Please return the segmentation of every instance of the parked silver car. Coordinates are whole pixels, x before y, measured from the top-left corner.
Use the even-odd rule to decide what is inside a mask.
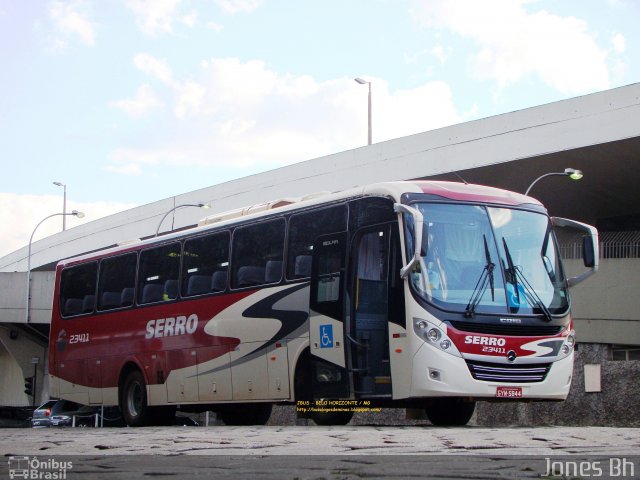
[[[75,426],[95,426],[95,416],[100,413],[100,407],[95,407],[82,405],[68,400],[50,400],[39,407],[34,411],[31,421],[32,427],[73,426],[75,417]],[[105,416],[104,425],[117,426],[123,423],[122,422],[118,408],[105,409]]]

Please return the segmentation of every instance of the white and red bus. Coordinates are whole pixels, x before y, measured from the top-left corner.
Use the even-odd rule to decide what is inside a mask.
[[[274,403],[313,403],[314,399],[351,400],[330,405],[358,404],[426,409],[427,417],[437,425],[463,425],[471,418],[477,400],[514,401],[535,399],[562,400],[567,396],[572,379],[574,340],[568,288],[597,270],[598,245],[596,228],[569,220],[549,217],[544,207],[534,198],[490,187],[444,182],[415,181],[379,184],[342,192],[274,202],[210,217],[194,228],[59,262],[57,267],[49,350],[51,396],[91,405],[120,406],[126,423],[132,426],[168,422],[177,410],[215,410],[226,424],[264,424]],[[553,228],[570,226],[583,235],[585,274],[566,279]],[[348,423],[353,412],[311,408],[310,416],[320,424]]]

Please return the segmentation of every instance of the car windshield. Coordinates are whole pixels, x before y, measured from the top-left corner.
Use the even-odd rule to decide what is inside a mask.
[[[426,301],[446,310],[464,312],[471,316],[476,313],[518,314],[562,314],[568,310],[567,283],[562,268],[548,217],[541,213],[513,209],[473,205],[420,203],[413,206],[421,211],[424,218],[421,256],[410,276],[413,289]],[[412,253],[414,229],[411,216],[407,216],[407,249]]]

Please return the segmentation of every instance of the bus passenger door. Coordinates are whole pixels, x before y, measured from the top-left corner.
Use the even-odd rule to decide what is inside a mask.
[[[386,397],[391,395],[391,378],[389,348],[389,302],[390,284],[389,252],[391,239],[390,224],[362,230],[358,233],[354,242],[353,263],[353,284],[351,288],[354,300],[352,321],[349,327],[350,334],[348,338],[351,350],[352,368],[354,375],[354,391],[358,398]]]
[[[313,246],[312,277],[311,275],[309,333],[311,360],[311,383],[312,395],[314,399],[348,398],[350,393],[350,383],[345,358],[344,294],[347,236],[345,232],[318,237]]]

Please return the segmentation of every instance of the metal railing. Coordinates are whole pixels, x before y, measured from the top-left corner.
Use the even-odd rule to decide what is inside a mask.
[[[640,231],[629,231],[625,232],[600,232],[599,239],[600,259],[613,259],[640,258]],[[582,259],[582,244],[580,240],[574,241],[564,242],[559,245],[560,253],[563,259]]]

